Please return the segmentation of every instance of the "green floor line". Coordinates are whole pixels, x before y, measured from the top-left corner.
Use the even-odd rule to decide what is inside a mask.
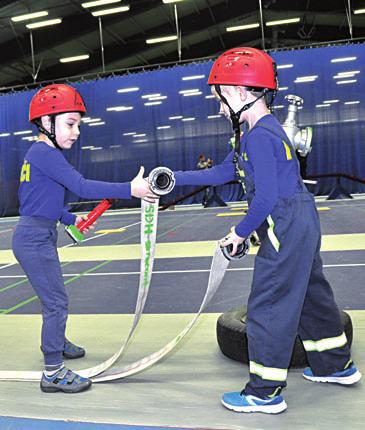
[[[66,281],[65,282],[65,286],[75,281],[80,278],[86,274],[94,271],[101,267],[102,267],[116,260],[107,260],[93,267]],[[35,295],[17,304],[10,308],[0,311],[0,313],[4,315],[12,312],[38,299],[38,295]],[[183,222],[161,234],[157,237],[162,237],[167,234],[188,223],[189,220]],[[128,239],[133,238],[140,235],[138,233],[115,243],[118,244],[124,242]],[[27,279],[16,284],[18,284],[29,281]],[[71,264],[71,262],[63,264],[63,265]],[[3,287],[6,288],[8,287]]]

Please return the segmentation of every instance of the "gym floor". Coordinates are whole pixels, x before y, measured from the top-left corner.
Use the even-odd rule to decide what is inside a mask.
[[[301,368],[289,371],[288,386],[283,393],[289,409],[281,415],[239,414],[227,410],[219,404],[222,392],[242,390],[248,375],[248,367],[222,356],[215,335],[216,320],[221,313],[246,303],[251,281],[255,249],[243,260],[231,264],[220,288],[192,330],[168,356],[145,371],[115,382],[93,384],[92,390],[74,395],[42,393],[35,382],[0,382],[0,429],[132,429],[163,428],[248,429],[362,429],[365,418],[365,389],[362,383],[350,388],[308,382],[301,377]],[[139,209],[107,212],[99,221],[95,230],[82,245],[70,246],[69,238],[59,226],[59,254],[70,299],[70,313],[67,336],[87,349],[87,356],[83,359],[65,363],[74,370],[90,367],[102,362],[117,351],[126,338],[132,322],[137,294],[139,271]],[[161,212],[159,216],[156,257],[151,287],[143,317],[131,342],[119,364],[128,364],[158,350],[178,334],[190,321],[199,308],[207,285],[211,258],[216,243],[244,214],[244,203],[232,203],[228,207],[205,209],[199,206],[187,206]],[[359,369],[365,372],[365,198],[360,196],[352,200],[327,201],[318,199],[317,204],[321,219],[323,239],[322,254],[326,275],[333,287],[338,305],[350,314],[354,325],[353,358]],[[39,349],[41,319],[39,302],[11,251],[11,237],[17,218],[1,218],[0,223],[0,370],[42,370],[42,357]]]

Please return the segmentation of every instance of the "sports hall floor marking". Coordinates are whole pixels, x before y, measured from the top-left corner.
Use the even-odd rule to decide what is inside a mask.
[[[127,228],[119,228],[115,229],[110,229],[98,230],[94,233],[101,234],[106,234],[121,233],[127,230],[125,229]]]

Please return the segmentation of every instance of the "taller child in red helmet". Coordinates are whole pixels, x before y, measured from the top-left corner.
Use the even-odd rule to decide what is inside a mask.
[[[249,206],[247,216],[220,242],[221,246],[233,245],[232,255],[236,253],[238,246],[256,229],[261,240],[261,246],[256,257],[252,286],[248,302],[247,327],[250,379],[242,391],[223,394],[222,401],[224,407],[239,412],[281,413],[287,406],[280,392],[285,385],[295,337],[299,334],[303,342],[311,368],[305,369],[303,375],[307,380],[350,385],[360,381],[361,375],[352,362],[346,338],[331,288],[323,274],[322,262],[319,254],[321,237],[319,220],[313,197],[306,189],[300,176],[298,163],[289,140],[280,124],[268,109],[277,91],[276,66],[271,57],[262,51],[252,48],[236,48],[222,54],[213,65],[208,82],[221,107],[220,111],[231,121],[236,137],[235,148],[222,163],[208,170],[185,172],[175,172],[176,185],[220,185],[235,179],[237,174],[245,187]],[[240,126],[244,122],[244,133],[240,138]]]
[[[84,349],[73,344],[64,337],[68,312],[68,298],[64,286],[60,264],[57,252],[57,221],[67,225],[76,224],[82,220],[64,209],[64,198],[66,188],[82,198],[100,199],[106,198],[129,199],[133,196],[151,201],[154,197],[147,182],[143,178],[143,166],[138,175],[129,183],[115,183],[87,180],[67,162],[63,155],[62,150],[71,148],[78,139],[80,132],[79,128],[82,115],[86,112],[86,107],[79,93],[72,87],[62,84],[55,84],[43,88],[34,95],[30,105],[29,118],[40,130],[39,138],[26,153],[21,173],[19,193],[20,209],[20,218],[13,236],[13,251],[41,302],[43,319],[41,348],[44,355],[45,369],[40,383],[41,391],[75,393],[88,389],[92,382],[87,378],[83,378],[66,368],[63,363],[63,358],[78,358],[85,355]]]

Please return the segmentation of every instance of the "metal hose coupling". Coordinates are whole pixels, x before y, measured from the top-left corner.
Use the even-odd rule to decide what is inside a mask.
[[[249,253],[250,245],[250,240],[246,239],[243,243],[238,246],[237,251],[235,255],[230,255],[233,249],[233,244],[230,244],[224,247],[221,247],[222,252],[225,258],[230,261],[234,260],[238,260],[244,257]]]
[[[175,178],[173,172],[169,168],[165,167],[157,167],[151,171],[148,177],[148,181],[151,189],[156,195],[161,196],[170,193],[173,189],[175,185]]]
[[[303,99],[298,96],[294,95],[288,95],[284,97],[289,102],[287,117],[282,125],[294,149],[298,151],[301,156],[307,156],[311,150],[312,134],[312,127],[307,127],[300,129],[297,124],[297,118],[298,108],[302,106],[304,102]]]

